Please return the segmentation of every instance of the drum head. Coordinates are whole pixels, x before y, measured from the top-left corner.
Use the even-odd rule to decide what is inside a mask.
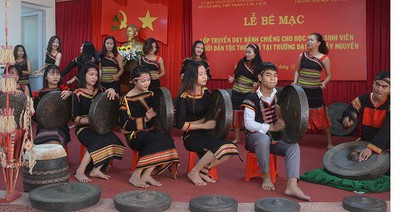
[[[72,99],[70,95],[65,101],[61,97],[61,91],[52,91],[43,96],[40,100],[37,106],[36,115],[38,122],[42,126],[47,129],[59,129],[65,126],[71,118],[71,107]]]
[[[376,198],[365,196],[348,196],[343,199],[342,204],[343,208],[344,208],[349,211],[356,212],[386,212],[387,210],[387,203],[384,201]]]
[[[174,120],[174,108],[171,95],[168,89],[163,87],[159,87],[152,90],[154,94],[153,99],[153,108],[154,110],[157,114],[154,118],[153,122],[155,127],[155,131],[159,134],[169,134],[173,126]]]
[[[303,89],[298,85],[286,85],[278,95],[278,103],[281,108],[282,117],[285,123],[285,128],[280,133],[283,140],[287,143],[297,143],[301,141],[305,134],[308,126],[309,110],[308,102],[307,97]]]
[[[218,89],[212,91],[210,98],[211,105],[210,106],[209,111],[207,115],[206,120],[216,120],[216,126],[214,130],[209,130],[210,136],[216,138],[225,139],[229,132],[231,126],[232,120],[232,103],[229,94],[226,90],[222,89]]]
[[[384,151],[380,154],[373,153],[368,160],[363,161],[359,161],[358,157],[360,151],[367,147],[368,142],[362,141],[355,141],[353,142],[348,142],[337,145],[332,148],[326,152],[323,158],[323,165],[327,172],[333,175],[343,178],[359,180],[366,180],[375,179],[383,175],[389,169],[390,165],[390,158],[388,153]]]
[[[17,128],[20,128],[20,119],[23,117],[22,114],[24,111],[26,106],[27,96],[21,92],[17,92],[15,93],[9,94],[9,108],[14,109],[14,118],[17,125]],[[6,103],[7,95],[3,93],[1,93],[0,96],[0,109],[5,109],[6,107]]]
[[[328,106],[328,113],[331,123],[331,134],[334,135],[339,136],[343,136],[352,135],[356,129],[358,124],[358,119],[353,120],[353,124],[351,128],[345,129],[342,124],[341,120],[343,113],[350,104],[341,102],[337,102],[332,104]]]
[[[214,195],[202,195],[204,196],[200,196],[192,198],[189,203],[189,208],[191,212],[236,212],[238,209],[238,202],[234,199],[226,196]]]
[[[33,190],[29,194],[29,199],[31,203],[32,207],[40,210],[51,211],[73,211],[83,209],[95,205],[99,201],[101,194],[101,189],[97,186],[93,184],[87,183],[76,183],[78,182],[70,183],[61,183],[42,186]]]
[[[300,212],[300,204],[291,200],[284,198],[272,197],[267,198],[261,199],[256,201],[255,206],[255,212]]]
[[[172,197],[165,193],[157,191],[131,191],[118,194],[113,198],[115,206],[117,210],[125,212],[132,211],[141,212],[160,211],[164,211],[170,208],[172,201]]]
[[[118,100],[111,100],[107,97],[107,93],[104,92],[95,97],[95,98],[92,102],[89,112],[89,125],[91,129],[101,135],[104,135],[112,132],[115,126],[118,122],[119,114],[119,105]]]

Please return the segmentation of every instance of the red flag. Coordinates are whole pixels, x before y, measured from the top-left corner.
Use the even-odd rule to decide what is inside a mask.
[[[118,5],[115,1],[103,0],[102,5],[101,34],[104,35],[111,35],[115,37],[117,41],[122,43],[127,42],[126,29],[127,26],[133,24],[140,28],[139,37],[144,40],[150,37],[152,37],[161,42],[167,44],[168,9],[166,6],[159,4],[149,4],[143,0],[127,1],[127,6]]]

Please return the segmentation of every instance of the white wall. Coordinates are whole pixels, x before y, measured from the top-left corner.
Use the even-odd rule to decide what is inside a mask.
[[[14,46],[21,43],[21,9],[22,3],[29,5],[31,7],[35,7],[41,9],[45,11],[45,38],[46,42],[52,35],[55,35],[55,0],[8,0],[8,40],[9,44]],[[0,46],[5,44],[5,0],[0,0]]]

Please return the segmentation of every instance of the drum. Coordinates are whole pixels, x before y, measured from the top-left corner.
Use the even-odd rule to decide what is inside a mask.
[[[25,166],[22,167],[23,186],[24,192],[29,192],[38,187],[45,185],[59,183],[64,182],[68,182],[69,178],[69,167],[67,158],[67,154],[62,145],[56,144],[43,144],[41,145],[37,145],[34,147],[36,152],[36,163],[32,170],[32,173],[29,173],[29,168]],[[30,154],[28,151],[24,156],[24,160],[28,161]]]
[[[52,91],[43,96],[40,100],[37,106],[36,112],[36,116],[39,124],[43,126],[44,128],[49,129],[60,129],[64,127],[68,122],[71,118],[71,108],[72,98],[68,97],[65,101],[61,97],[61,91]]]
[[[216,125],[215,129],[209,131],[210,135],[215,138],[225,139],[229,132],[232,122],[232,103],[229,94],[226,90],[222,89],[218,89],[212,91],[210,99],[211,103],[208,113],[205,120],[216,120]]]
[[[94,100],[93,100],[89,110],[89,125],[92,130],[101,135],[104,135],[112,132],[115,126],[118,122],[119,114],[119,104],[117,99],[111,100],[107,97],[107,93],[104,92],[96,96]]]

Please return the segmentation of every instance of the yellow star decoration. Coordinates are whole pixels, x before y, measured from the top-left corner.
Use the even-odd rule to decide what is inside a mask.
[[[147,10],[146,15],[145,17],[138,17],[139,20],[142,21],[143,25],[142,23],[142,29],[145,29],[147,27],[151,29],[154,32],[152,23],[157,19],[159,18],[157,17],[151,17],[150,14],[149,10]]]

